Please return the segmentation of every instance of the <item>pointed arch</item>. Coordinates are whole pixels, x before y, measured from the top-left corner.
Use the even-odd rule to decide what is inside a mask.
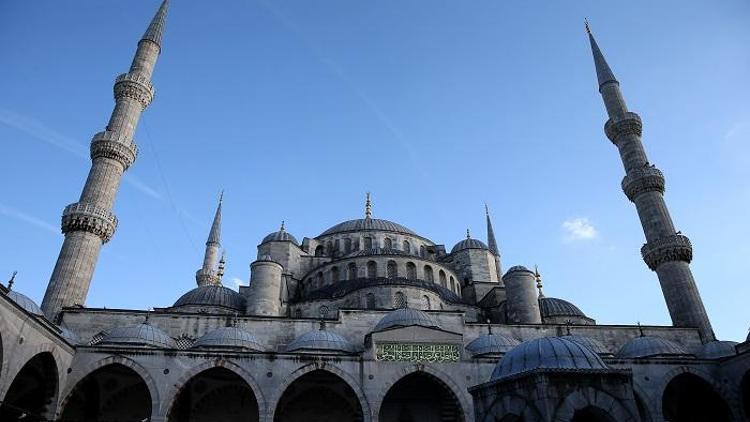
[[[59,368],[54,355],[48,351],[44,351],[35,354],[22,365],[12,378],[7,378],[10,382],[0,405],[0,420],[17,420],[27,417],[31,419],[44,420],[49,419],[54,413],[59,391]]]
[[[398,269],[396,261],[390,259],[387,263],[387,277],[390,278],[394,278],[398,277]]]
[[[638,415],[633,415],[618,399],[603,391],[595,388],[590,387],[577,390],[564,398],[555,411],[555,420],[575,421],[580,420],[595,420],[603,422],[626,422],[631,421],[635,422],[639,421]]]
[[[369,261],[367,264],[367,277],[370,278],[375,278],[378,276],[377,271],[377,263],[374,261]]]
[[[347,266],[347,279],[349,280],[353,280],[358,278],[357,271],[357,266],[355,262],[350,262]]]

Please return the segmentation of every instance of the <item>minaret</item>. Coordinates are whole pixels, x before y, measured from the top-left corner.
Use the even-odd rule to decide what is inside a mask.
[[[502,276],[501,261],[499,249],[497,243],[492,225],[491,218],[489,212],[488,206],[485,202],[485,206],[487,229],[487,242],[490,252],[494,255],[495,261],[496,266],[497,278],[502,285]]]
[[[94,135],[90,147],[92,166],[78,202],[69,205],[63,210],[61,226],[65,238],[42,303],[42,308],[48,318],[54,321],[63,307],[84,304],[102,244],[111,240],[117,226],[117,219],[112,211],[115,198],[123,174],[133,163],[137,156],[137,147],[133,138],[140,115],[151,102],[154,92],[150,79],[160,50],[168,5],[168,1],[164,0],[139,43],[129,71],[117,77],[114,84],[114,96],[116,103],[110,119],[104,131]]]
[[[642,257],[650,269],[656,271],[674,326],[699,328],[704,342],[716,339],[689,266],[692,259],[692,247],[688,238],[676,231],[663,197],[665,182],[662,172],[649,162],[641,140],[642,122],[638,115],[628,110],[620,90],[619,83],[605,60],[586,22],[586,26],[594,59],[600,92],[609,117],[604,129],[607,136],[619,150],[626,174],[622,182],[622,188],[627,198],[635,204],[647,240],[641,249]]]
[[[202,268],[196,272],[196,281],[198,286],[217,285],[221,285],[221,276],[217,268],[217,263],[220,246],[221,224],[223,197],[223,191],[219,198],[219,202],[215,214],[209,235],[207,239]],[[223,254],[219,265],[224,259]],[[223,263],[221,269],[223,272]]]

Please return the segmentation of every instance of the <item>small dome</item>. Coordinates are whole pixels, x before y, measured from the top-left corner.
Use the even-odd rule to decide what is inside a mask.
[[[385,231],[413,235],[418,236],[415,232],[399,224],[386,220],[370,218],[365,218],[346,221],[333,226],[322,233],[317,237],[321,237],[338,233],[362,231]]]
[[[468,351],[475,357],[488,354],[505,354],[516,346],[520,344],[520,342],[514,338],[498,334],[485,334],[470,342],[465,348]]]
[[[280,230],[269,234],[263,238],[261,244],[263,244],[274,241],[284,242],[285,241],[290,242],[297,246],[300,246],[296,238],[285,230]]]
[[[308,332],[304,334],[296,339],[286,347],[286,352],[303,351],[328,351],[350,353],[355,352],[355,347],[348,341],[341,336],[333,332],[328,331],[323,328]]]
[[[495,367],[491,379],[495,380],[538,369],[565,370],[604,370],[608,369],[600,357],[590,349],[580,344],[561,337],[545,337],[524,342],[517,346],[506,354]]]
[[[236,327],[222,327],[207,333],[194,342],[192,347],[199,348],[203,347],[208,348],[218,347],[225,348],[232,348],[259,351],[264,351],[265,348],[259,343],[253,334],[243,329]]]
[[[388,313],[382,318],[375,327],[373,331],[380,331],[395,327],[418,326],[440,328],[438,323],[428,314],[420,310],[408,308],[401,308]]]
[[[175,348],[176,344],[172,338],[158,328],[146,323],[112,328],[98,344],[118,344],[149,346],[160,348]]]
[[[587,336],[573,335],[568,335],[560,337],[569,340],[582,345],[600,355],[612,355],[613,353],[601,342],[593,338]]]
[[[483,242],[477,239],[467,238],[457,243],[452,249],[450,253],[455,253],[462,250],[469,249],[478,249],[489,250],[488,246]]]
[[[510,273],[517,272],[525,272],[530,273],[534,273],[524,266],[520,265],[517,265],[510,268],[506,271],[506,276]]]
[[[565,300],[552,297],[547,297],[541,296],[539,299],[540,310],[542,317],[565,316],[571,316],[588,318],[578,307]]]
[[[618,357],[625,358],[642,358],[664,356],[679,356],[690,355],[683,347],[669,340],[660,337],[652,336],[636,337],[625,343],[617,354]]]
[[[209,285],[207,286],[201,286],[189,291],[182,296],[175,302],[174,307],[189,306],[218,306],[227,308],[238,311],[245,311],[246,299],[241,295],[232,289],[219,285]]]
[[[39,306],[31,299],[25,295],[13,290],[9,290],[6,295],[11,299],[17,304],[25,310],[30,313],[39,316],[44,316],[43,312]]]
[[[714,340],[702,345],[699,351],[696,353],[697,357],[704,359],[717,359],[725,357],[734,356],[736,353],[735,346],[739,343],[732,341],[724,341]]]

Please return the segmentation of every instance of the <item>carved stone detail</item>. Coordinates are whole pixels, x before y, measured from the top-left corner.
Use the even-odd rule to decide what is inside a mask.
[[[108,242],[112,237],[116,229],[118,222],[116,216],[110,211],[90,203],[74,203],[67,206],[63,211],[61,227],[64,234],[73,231],[86,231],[100,237],[103,243]]]
[[[676,261],[691,262],[693,255],[691,243],[687,236],[680,234],[674,234],[674,235],[663,237],[651,242],[645,243],[641,249],[642,257],[647,265],[651,270],[655,270],[661,264],[667,262]]]
[[[118,76],[115,81],[114,88],[114,96],[116,100],[125,97],[131,98],[141,103],[143,109],[145,109],[151,102],[154,96],[154,89],[149,79],[136,73],[126,73]]]
[[[646,165],[644,167],[630,171],[623,179],[621,184],[623,191],[629,200],[633,201],[640,194],[644,192],[655,191],[663,193],[665,189],[665,179],[663,173],[654,166]]]
[[[636,135],[640,137],[642,134],[642,122],[639,116],[636,113],[628,112],[615,118],[610,118],[606,123],[604,129],[606,135],[612,142],[616,144],[619,137],[626,135]]]
[[[122,164],[126,171],[131,166],[137,157],[138,151],[137,146],[133,140],[119,138],[115,132],[107,131],[94,134],[90,147],[90,155],[92,159],[102,157],[116,160]]]

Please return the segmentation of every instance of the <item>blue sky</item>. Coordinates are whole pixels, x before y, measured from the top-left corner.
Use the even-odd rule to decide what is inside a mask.
[[[694,273],[716,332],[722,339],[743,340],[750,322],[746,307],[750,291],[744,266],[750,253],[750,183],[749,28],[750,4],[742,0],[714,1],[549,2],[445,1],[260,1],[204,2],[175,0],[171,7],[163,49],[154,77],[157,98],[142,117],[136,139],[142,152],[124,180],[115,208],[121,223],[113,240],[104,247],[86,304],[114,308],[166,307],[193,286],[219,190],[225,189],[223,243],[229,260],[224,284],[247,283],[257,243],[284,220],[295,237],[313,237],[338,222],[362,216],[365,191],[373,192],[374,216],[396,221],[449,248],[463,237],[467,227],[484,239],[483,201],[489,203],[505,266],[539,264],[547,295],[569,299],[601,323],[670,324],[657,279],[638,256],[644,238],[634,209],[619,189],[623,171],[616,149],[602,134],[605,118],[582,20],[587,16],[631,108],[644,119],[644,141],[649,157],[667,175],[667,201],[677,226],[695,243]],[[40,302],[60,247],[59,216],[63,207],[77,199],[89,168],[87,143],[106,124],[113,105],[111,90],[114,76],[127,70],[137,42],[158,5],[157,1],[50,1],[0,1],[0,48],[3,52],[3,77],[0,81],[0,136],[3,148],[0,191],[0,275],[19,270],[16,288]]]

